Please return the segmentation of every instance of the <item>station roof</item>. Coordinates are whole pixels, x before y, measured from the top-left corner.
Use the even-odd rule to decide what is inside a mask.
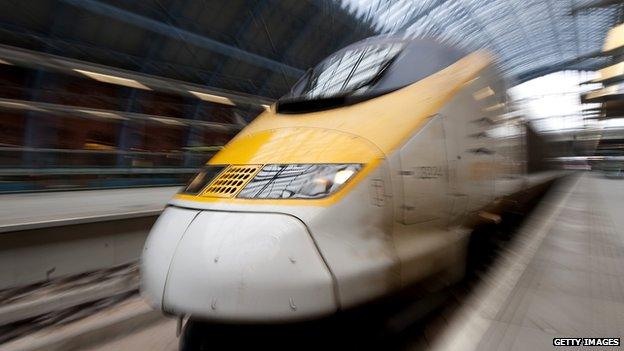
[[[610,58],[599,55],[607,31],[621,19],[622,1],[606,0],[352,0],[300,0],[294,1],[266,0],[144,0],[138,1],[116,0],[35,0],[0,2],[0,44],[134,72],[140,74],[177,80],[207,87],[273,99],[285,94],[298,77],[329,54],[355,41],[378,34],[393,33],[407,36],[432,37],[469,49],[486,48],[495,54],[503,71],[520,82],[552,72],[565,69],[594,70],[606,66]]]
[[[373,21],[375,30],[384,33],[402,33],[407,36],[432,36],[449,43],[470,49],[486,48],[495,54],[503,71],[520,82],[560,70],[597,70],[609,62],[607,57],[601,56],[601,49],[608,30],[620,21],[622,14],[622,1],[604,0],[435,0],[412,1],[408,0],[388,1],[384,0],[342,0],[343,6],[363,20]]]
[[[369,24],[361,21],[332,1],[227,0],[144,0],[138,1],[116,0],[33,0],[33,1],[0,1],[0,44],[98,65],[220,89],[272,98],[282,95],[306,70],[331,53],[353,42],[377,34]]]

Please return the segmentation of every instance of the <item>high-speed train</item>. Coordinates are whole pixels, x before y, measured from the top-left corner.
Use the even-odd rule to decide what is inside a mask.
[[[332,314],[389,295],[434,273],[452,280],[462,276],[470,232],[467,223],[478,213],[496,217],[494,210],[502,200],[531,186],[526,173],[526,151],[522,121],[507,114],[506,87],[489,54],[482,52],[466,53],[430,40],[386,36],[367,39],[334,53],[304,75],[285,96],[261,114],[216,154],[180,193],[172,199],[150,232],[142,256],[142,292],[154,306],[168,314],[216,321],[277,322],[304,320]]]

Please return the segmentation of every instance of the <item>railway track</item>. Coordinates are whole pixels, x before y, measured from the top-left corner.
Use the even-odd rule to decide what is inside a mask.
[[[137,295],[139,284],[139,274],[137,264],[133,263],[108,269],[104,269],[81,274],[76,276],[55,279],[50,281],[18,288],[7,289],[0,291],[0,345],[11,340],[27,335],[44,328],[71,323]]]

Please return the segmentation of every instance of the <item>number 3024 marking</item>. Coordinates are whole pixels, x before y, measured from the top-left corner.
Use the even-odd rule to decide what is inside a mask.
[[[421,166],[419,167],[415,167],[414,170],[414,175],[416,178],[423,179],[433,179],[442,177],[444,172],[443,167],[439,166]]]

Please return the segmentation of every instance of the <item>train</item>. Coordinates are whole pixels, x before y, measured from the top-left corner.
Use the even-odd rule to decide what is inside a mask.
[[[531,177],[527,172],[526,122],[510,112],[505,81],[495,63],[494,57],[485,51],[468,52],[428,39],[381,36],[363,40],[337,51],[306,72],[287,94],[275,102],[230,140],[168,204],[149,233],[141,258],[141,292],[154,307],[170,315],[225,322],[293,322],[319,318],[360,306],[389,295],[435,274],[451,283],[463,277],[473,219],[497,220],[497,209],[510,198],[548,180],[550,176]]]

